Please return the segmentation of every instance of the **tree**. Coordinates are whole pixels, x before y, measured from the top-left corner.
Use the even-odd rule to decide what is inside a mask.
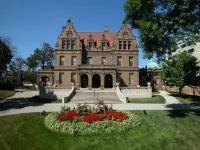
[[[29,56],[26,60],[26,64],[28,68],[29,71],[35,71],[37,69],[38,63],[37,65],[37,60],[36,55],[33,54]]]
[[[197,62],[197,58],[193,56],[192,56],[185,51],[181,53],[175,56],[176,57],[171,60],[165,62],[167,63],[163,65],[163,71],[165,80],[167,85],[172,86],[176,86],[179,88],[179,92],[180,96],[182,92],[182,88],[186,85],[195,85],[197,84],[199,80],[199,76],[197,76],[198,72],[200,71],[199,62]]]
[[[4,73],[7,69],[7,65],[11,62],[11,60],[13,57],[13,50],[14,48],[12,46],[9,38],[0,38],[0,74],[1,76],[3,72]]]
[[[26,61],[22,58],[21,57],[18,57],[14,58],[11,62],[9,66],[9,71],[11,76],[12,75],[14,77],[16,77],[17,83],[21,85],[22,85],[24,78],[23,79],[23,74],[25,70],[26,65]]]
[[[128,23],[135,29],[139,31],[140,42],[139,46],[143,49],[144,53],[144,57],[148,58],[152,58],[153,55],[156,54],[159,61],[165,59],[165,54],[170,53],[176,49],[176,45],[177,41],[184,40],[185,37],[189,37],[189,39],[193,44],[198,41],[200,41],[200,0],[173,0],[169,1],[165,0],[127,0],[124,7],[125,13],[125,18],[124,22]]]
[[[34,53],[31,58],[28,59],[32,59],[31,61],[35,60],[38,67],[39,65],[42,69],[49,68],[53,65],[54,57],[55,57],[54,50],[48,43],[44,42],[41,49],[36,48],[34,52]]]

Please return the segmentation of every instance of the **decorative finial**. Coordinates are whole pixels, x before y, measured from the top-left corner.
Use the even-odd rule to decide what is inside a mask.
[[[108,32],[108,26],[105,26],[104,28],[104,32]]]
[[[70,23],[71,21],[71,17],[70,17],[67,22]]]

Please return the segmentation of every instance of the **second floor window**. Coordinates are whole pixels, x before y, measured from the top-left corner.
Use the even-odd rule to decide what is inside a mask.
[[[122,57],[121,56],[117,56],[117,66],[121,66],[122,64]]]
[[[76,56],[72,56],[72,66],[76,65]]]
[[[64,56],[60,56],[60,65],[64,65]]]
[[[92,57],[88,57],[87,60],[87,62],[88,64],[92,64]]]
[[[106,63],[106,57],[102,57],[102,65],[105,65]]]
[[[130,56],[129,59],[129,66],[133,66],[133,56]]]

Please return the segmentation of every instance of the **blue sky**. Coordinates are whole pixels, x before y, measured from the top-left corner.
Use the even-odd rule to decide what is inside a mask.
[[[0,36],[6,36],[11,38],[13,45],[17,47],[17,51],[19,56],[25,58],[32,54],[35,48],[40,48],[42,43],[46,42],[50,43],[52,47],[54,47],[58,36],[61,31],[61,27],[66,24],[67,20],[71,17],[76,31],[103,31],[105,25],[109,26],[108,27],[109,31],[119,31],[122,21],[124,17],[124,13],[123,6],[126,0],[0,0]],[[142,51],[140,48],[139,53],[139,66],[143,67],[150,61],[142,58]],[[138,35],[134,31],[136,38]]]

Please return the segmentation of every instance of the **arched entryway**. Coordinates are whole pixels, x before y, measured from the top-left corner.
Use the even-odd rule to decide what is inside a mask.
[[[105,84],[104,82],[104,88],[113,88],[113,79],[112,75],[108,74],[106,74],[104,80]]]
[[[92,78],[92,87],[95,88],[99,88],[101,85],[101,79],[99,74],[94,74]]]
[[[82,74],[81,77],[81,88],[87,88],[88,86],[88,75],[86,74]]]

